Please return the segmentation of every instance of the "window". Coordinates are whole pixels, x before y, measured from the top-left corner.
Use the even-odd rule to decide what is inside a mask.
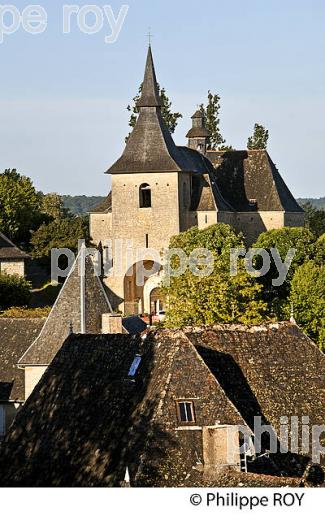
[[[178,419],[180,423],[195,423],[194,405],[192,401],[181,401],[177,403],[177,407]]]
[[[136,373],[141,361],[141,357],[140,355],[136,355],[133,361],[129,371],[128,374],[129,377],[134,377]]]
[[[139,204],[140,208],[150,208],[151,206],[151,190],[149,185],[145,183],[143,185],[142,183],[139,189]]]
[[[147,233],[145,236],[145,246],[148,250],[149,246],[149,236]]]
[[[208,217],[209,216],[205,215],[205,224],[209,223],[208,222]]]

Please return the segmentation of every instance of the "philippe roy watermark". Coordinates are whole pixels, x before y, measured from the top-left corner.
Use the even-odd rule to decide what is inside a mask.
[[[207,248],[196,248],[189,255],[182,248],[166,248],[162,250],[151,248],[134,247],[132,240],[117,239],[113,241],[109,239],[103,243],[101,250],[94,248],[85,248],[85,240],[80,240],[78,245],[79,275],[84,275],[84,257],[90,254],[94,260],[94,272],[99,276],[111,277],[134,276],[136,285],[142,288],[148,278],[159,273],[163,287],[169,287],[172,279],[182,276],[188,270],[195,276],[203,278],[208,277],[213,273],[217,256]],[[281,286],[285,280],[294,257],[296,250],[292,248],[288,250],[286,257],[283,262],[277,249],[273,248],[269,252],[264,249],[251,249],[247,251],[243,248],[231,248],[229,254],[229,275],[233,277],[238,274],[238,265],[241,261],[248,274],[255,278],[264,276],[270,271],[272,259],[277,270],[277,277],[272,279],[272,285]],[[51,254],[51,279],[56,282],[61,278],[67,277],[76,259],[75,255],[70,249],[64,248],[53,248]],[[254,260],[257,256],[262,259],[262,266],[257,269],[254,265]],[[66,268],[60,268],[60,257],[66,257]]]
[[[228,432],[227,453],[227,461],[233,460],[234,451],[240,454],[247,454],[254,457],[263,454],[267,453],[267,455],[273,454],[300,453],[311,456],[311,461],[315,464],[320,464],[321,455],[325,455],[325,447],[322,442],[325,432],[325,425],[310,425],[310,420],[309,416],[304,416],[300,418],[296,416],[289,417],[285,416],[280,417],[279,436],[270,424],[262,424],[262,420],[260,416],[254,416],[254,427],[252,432],[246,425],[237,425],[237,429],[242,436],[243,440],[242,444],[236,449],[231,437],[231,431]],[[269,438],[269,447],[266,453],[262,440],[266,433]]]
[[[62,17],[61,24],[62,34],[66,35],[76,31],[89,35],[97,34],[104,30],[108,32],[104,37],[104,43],[111,44],[116,42],[120,33],[130,7],[124,3],[119,10],[114,12],[111,5],[105,5],[101,6],[92,4],[86,5],[66,4],[62,6]],[[10,4],[0,5],[0,43],[3,43],[5,37],[13,34],[20,30],[32,35],[38,35],[44,33],[48,26],[48,14],[45,8],[40,5],[27,5],[23,10],[19,10],[15,5]]]

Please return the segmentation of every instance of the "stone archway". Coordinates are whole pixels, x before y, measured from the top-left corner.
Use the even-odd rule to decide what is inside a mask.
[[[157,281],[153,281],[157,278],[160,283],[160,278],[158,274],[162,266],[152,260],[143,260],[132,265],[127,272],[124,278],[124,313],[127,315],[150,313],[150,294],[153,289],[157,287]]]

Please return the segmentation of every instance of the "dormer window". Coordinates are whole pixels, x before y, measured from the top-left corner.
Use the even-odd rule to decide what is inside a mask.
[[[178,401],[177,404],[177,410],[178,420],[180,424],[194,424],[195,422],[194,404],[193,401]]]
[[[248,201],[250,209],[256,209],[257,207],[257,200],[255,199],[249,199]]]
[[[139,207],[142,208],[150,208],[151,206],[151,189],[149,185],[150,184],[144,183],[140,185],[139,192]]]

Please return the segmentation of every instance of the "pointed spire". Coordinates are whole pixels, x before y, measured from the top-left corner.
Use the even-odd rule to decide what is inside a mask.
[[[141,95],[139,100],[137,103],[137,108],[146,107],[161,107],[161,100],[159,95],[158,88],[155,71],[151,49],[151,45],[149,45],[146,63],[144,78],[142,85]]]

